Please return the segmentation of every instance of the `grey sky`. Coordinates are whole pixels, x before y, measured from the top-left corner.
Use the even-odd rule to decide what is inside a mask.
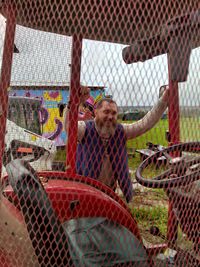
[[[138,105],[142,106],[147,105],[153,105],[158,98],[159,87],[168,83],[168,74],[167,59],[166,55],[160,56],[142,63],[141,62],[127,65],[123,62],[122,55],[123,46],[119,44],[114,44],[102,42],[96,42],[84,39],[83,45],[81,80],[81,84],[105,86],[109,88],[110,92],[119,105],[125,105],[129,106]],[[69,65],[71,60],[71,38],[64,36],[32,30],[17,25],[15,42],[20,52],[19,54],[14,54],[12,70],[12,85],[68,85],[70,80],[70,69]],[[190,69],[187,83],[180,84],[180,105],[189,105],[200,106],[200,49],[195,49],[192,53],[190,60]],[[1,16],[0,21],[0,63],[3,49],[3,40],[5,28],[5,21]]]

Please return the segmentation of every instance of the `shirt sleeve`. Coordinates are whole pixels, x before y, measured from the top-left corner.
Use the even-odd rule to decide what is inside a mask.
[[[152,128],[158,122],[162,115],[165,110],[166,110],[167,106],[167,102],[166,102],[161,99],[159,99],[159,100],[155,106],[141,119],[139,121],[129,124],[122,124],[122,125],[124,128],[126,135],[127,139],[131,139],[141,135],[143,134]]]

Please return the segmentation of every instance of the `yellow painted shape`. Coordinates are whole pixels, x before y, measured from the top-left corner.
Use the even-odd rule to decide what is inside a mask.
[[[43,97],[44,95],[44,100],[51,101],[60,102],[62,100],[62,96],[60,92],[59,93],[57,97],[55,98],[51,97],[51,93],[52,93],[54,92],[50,92],[50,93],[46,91],[45,93],[44,91]],[[56,91],[55,92],[56,94]]]
[[[58,108],[50,108],[48,109],[49,115],[47,122],[43,125],[43,129],[44,133],[51,133],[55,131],[57,127],[56,123],[55,123],[54,119],[57,118],[62,122],[63,122],[63,116],[62,119],[59,115],[59,111]]]

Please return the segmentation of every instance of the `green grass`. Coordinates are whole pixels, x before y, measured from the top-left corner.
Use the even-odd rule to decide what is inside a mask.
[[[151,142],[155,144],[159,144],[165,146],[167,146],[167,141],[165,138],[165,134],[168,128],[168,121],[166,120],[160,120],[160,122],[155,125],[157,126],[154,127],[146,133],[134,139],[128,141],[127,144],[127,148],[132,148],[141,149],[146,147],[146,143],[149,142]]]
[[[146,142],[151,142],[155,144],[159,144],[163,146],[168,146],[168,143],[165,137],[167,131],[169,127],[168,125],[168,121],[169,120],[165,119],[164,120],[160,120],[156,125],[155,127],[154,127],[146,133],[134,139],[128,141],[127,144],[127,148],[130,149],[138,149],[147,148]],[[200,118],[182,118],[180,121],[180,139],[182,142],[193,141],[199,141],[200,139]],[[134,170],[138,167],[141,162],[140,156],[137,152],[134,157],[129,159],[129,167]],[[155,170],[149,168],[149,174],[151,174],[155,173]],[[128,122],[126,123],[130,123],[132,122]]]
[[[136,138],[128,141],[127,144],[127,148],[130,149],[140,149],[147,148],[146,142],[151,142],[155,144],[159,144],[163,146],[167,146],[168,145],[167,141],[165,137],[165,134],[168,128],[168,121],[166,120],[160,120],[160,122],[156,124],[156,126],[143,135]],[[141,159],[139,153],[136,152],[134,157],[130,157],[129,160],[129,168],[135,171],[141,162]],[[150,172],[146,174],[149,175],[154,176],[156,172],[156,170],[154,169],[148,168],[148,172]]]
[[[165,137],[166,131],[169,129],[168,120],[166,119],[163,120],[160,120],[156,125],[155,127],[154,127],[146,133],[134,139],[127,142],[127,147],[129,148],[133,148],[140,149],[146,147],[146,143],[149,141],[153,143],[158,144],[165,146],[169,145]],[[181,118],[180,123],[180,139],[182,142],[191,141],[193,140],[196,141],[200,140],[200,118],[194,117],[192,118]],[[131,123],[130,121],[126,123]]]
[[[186,118],[182,118],[180,122],[180,125],[181,141],[185,142],[190,141],[199,141],[200,139],[200,117],[199,117],[195,116],[197,117]]]
[[[139,226],[139,227],[143,232],[148,231],[151,226],[157,226],[162,234],[166,235],[167,228],[168,208],[166,207],[161,206],[147,207],[143,207],[145,206],[137,208],[133,207],[131,210],[132,215],[133,215],[137,222]]]
[[[163,240],[150,234],[149,230],[151,226],[157,226],[162,234],[166,236],[167,231],[168,211],[168,198],[165,192],[161,189],[146,189],[146,188],[141,191],[137,190],[135,193],[134,199],[129,205],[130,210],[133,216],[137,222],[142,236],[146,239],[145,240],[151,243],[155,243],[163,242]]]

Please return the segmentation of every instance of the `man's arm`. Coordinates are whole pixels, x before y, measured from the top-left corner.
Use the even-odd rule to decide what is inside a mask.
[[[81,141],[85,133],[85,130],[86,126],[84,121],[80,120],[79,122],[78,120],[78,127],[77,138],[79,142]],[[64,128],[66,132],[67,133],[68,133],[69,119],[69,110],[67,107],[64,109],[63,116],[64,117],[63,124]]]
[[[143,134],[152,128],[158,122],[161,117],[163,113],[166,109],[168,104],[169,90],[170,89],[166,89],[162,96],[157,103],[143,118],[136,122],[131,124],[122,124],[124,128],[127,138],[128,139],[137,138],[135,137],[139,136]]]

